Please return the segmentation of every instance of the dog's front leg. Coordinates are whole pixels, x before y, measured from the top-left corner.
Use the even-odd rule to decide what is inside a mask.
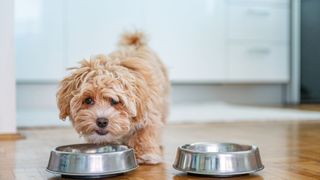
[[[151,126],[140,129],[136,132],[130,139],[128,143],[129,146],[134,148],[137,159],[139,164],[157,164],[162,162],[162,152],[160,146],[160,138],[161,130],[162,129]]]

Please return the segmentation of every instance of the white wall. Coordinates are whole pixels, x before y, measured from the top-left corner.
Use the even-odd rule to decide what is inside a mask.
[[[0,90],[0,133],[16,133],[15,95],[15,75],[14,66],[15,62],[14,55],[14,0],[1,0],[0,3],[0,83],[1,81]]]
[[[44,82],[61,79],[63,75],[65,67],[65,47],[66,41],[64,41],[64,31],[63,26],[65,15],[64,16],[63,0],[53,0],[55,1],[47,0],[15,0],[15,32],[16,54],[16,62],[17,66],[16,75],[17,79],[21,81],[39,81]]]

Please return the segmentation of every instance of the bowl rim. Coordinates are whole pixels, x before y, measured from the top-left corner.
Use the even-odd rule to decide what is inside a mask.
[[[57,154],[67,154],[80,155],[93,156],[107,154],[117,154],[124,153],[132,151],[133,153],[133,148],[129,147],[125,145],[117,144],[111,144],[101,145],[101,147],[106,146],[123,146],[127,148],[127,149],[119,151],[109,152],[90,153],[80,152],[71,152],[56,150],[59,148],[67,146],[85,145],[96,145],[98,144],[88,143],[81,143],[79,144],[70,144],[59,146],[54,147],[51,151]]]
[[[188,152],[194,154],[210,154],[221,155],[238,154],[245,154],[253,152],[258,150],[259,148],[255,145],[240,144],[236,143],[226,142],[197,142],[195,143],[186,144],[179,146],[178,145],[178,150],[181,151]],[[248,150],[238,151],[220,152],[206,152],[193,150],[185,148],[183,147],[186,146],[198,145],[200,144],[204,144],[208,145],[213,144],[229,144],[243,146],[247,146],[251,148]]]
[[[238,175],[249,174],[263,170],[265,167],[262,163],[261,166],[259,168],[245,171],[241,171],[227,172],[220,172],[216,171],[212,172],[205,171],[207,172],[196,171],[185,169],[181,169],[180,167],[173,164],[172,167],[177,170],[183,172],[196,174],[201,175],[215,176],[220,177],[227,177],[234,176]]]
[[[49,167],[46,168],[46,171],[51,173],[64,175],[77,176],[100,176],[111,175],[115,175],[129,172],[134,170],[138,168],[139,166],[139,164],[136,164],[135,167],[126,169],[124,170],[117,170],[108,172],[98,173],[77,173],[58,171],[53,170],[49,169]]]

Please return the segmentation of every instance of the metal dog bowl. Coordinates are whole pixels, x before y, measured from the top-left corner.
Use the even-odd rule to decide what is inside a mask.
[[[106,145],[84,144],[76,144],[72,145],[69,145],[57,147],[51,151],[50,158],[48,164],[47,171],[60,174],[63,176],[68,176],[84,178],[97,178],[116,175],[131,171],[137,168],[138,166],[134,153],[133,149],[127,147],[123,145]]]
[[[218,176],[223,177],[239,175],[247,174],[255,172],[263,169],[264,167],[261,161],[258,147],[251,145],[244,145],[229,143],[195,143],[193,144],[188,144],[178,147],[175,161],[173,165],[174,168],[180,171],[194,174],[207,175]]]

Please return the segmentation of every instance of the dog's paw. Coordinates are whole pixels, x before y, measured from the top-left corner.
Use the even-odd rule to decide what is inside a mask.
[[[158,164],[162,162],[162,157],[160,155],[156,154],[145,154],[141,155],[141,156],[137,158],[139,164]]]

